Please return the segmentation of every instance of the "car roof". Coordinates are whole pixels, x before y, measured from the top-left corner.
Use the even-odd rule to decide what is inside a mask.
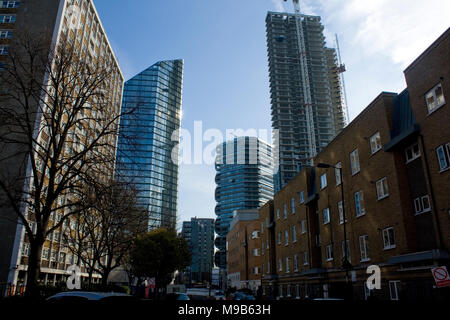
[[[130,296],[130,295],[122,293],[110,292],[95,292],[75,291],[70,291],[66,292],[61,292],[50,297],[48,299],[56,298],[61,297],[81,297],[86,298],[90,300],[99,300],[106,297],[119,296]]]

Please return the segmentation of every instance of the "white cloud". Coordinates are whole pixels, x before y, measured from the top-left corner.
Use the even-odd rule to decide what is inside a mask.
[[[369,56],[376,55],[383,55],[389,57],[391,61],[404,67],[410,63],[423,51],[442,33],[449,27],[450,0],[397,0],[393,1],[383,0],[349,0],[345,1],[339,0],[323,0],[319,2],[310,0],[304,2],[304,7],[313,9],[314,14],[322,15],[327,30],[325,34],[345,34],[346,38],[351,40],[351,44],[361,48],[364,53]],[[328,31],[332,28],[333,32]]]

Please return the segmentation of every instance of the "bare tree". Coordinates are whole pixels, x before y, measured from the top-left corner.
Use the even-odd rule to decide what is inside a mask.
[[[0,118],[2,122],[0,129],[0,176],[0,203],[16,216],[0,213],[0,218],[13,220],[23,224],[30,247],[28,262],[27,294],[35,294],[40,267],[41,251],[47,235],[60,228],[66,219],[87,209],[85,205],[86,184],[92,180],[107,181],[113,174],[122,85],[123,81],[111,57],[97,58],[89,57],[74,44],[62,38],[57,46],[52,46],[50,40],[30,32],[21,34],[16,33],[12,43],[4,67],[0,72]],[[52,214],[58,214],[61,218],[52,222]]]
[[[94,272],[99,273],[102,277],[102,284],[106,286],[110,272],[123,264],[133,242],[137,235],[147,230],[147,218],[144,208],[139,208],[136,203],[137,191],[132,185],[113,181],[109,185],[97,184],[92,188],[93,195],[88,198],[89,204],[83,205],[85,209],[77,214],[80,225],[75,232],[68,230],[65,234],[69,244],[69,248],[75,255],[80,257],[82,261],[89,271],[89,279],[90,281]]]

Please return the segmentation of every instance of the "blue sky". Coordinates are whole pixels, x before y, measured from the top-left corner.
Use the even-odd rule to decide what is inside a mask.
[[[194,121],[203,121],[203,129],[214,128],[221,130],[240,128],[271,129],[269,89],[265,31],[265,18],[267,11],[293,11],[291,1],[273,0],[163,0],[93,0],[126,80],[158,61],[181,58],[185,61],[183,96],[183,112],[182,127],[192,131]],[[382,91],[400,92],[406,86],[403,76],[403,70],[442,33],[449,27],[450,0],[301,0],[304,13],[322,16],[328,46],[334,46],[334,34],[338,32],[342,56],[347,68],[345,79],[351,120],[357,115]],[[178,208],[179,221],[188,220],[192,217],[215,217],[214,180],[215,171],[213,165],[180,165],[179,203]]]

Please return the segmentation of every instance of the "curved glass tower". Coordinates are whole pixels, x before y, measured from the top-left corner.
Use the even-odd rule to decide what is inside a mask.
[[[178,174],[178,164],[172,160],[172,150],[179,141],[172,141],[172,135],[174,131],[180,128],[181,116],[183,68],[183,60],[159,61],[127,81],[124,86],[122,113],[119,135],[116,172],[119,179],[135,184],[139,190],[138,203],[148,211],[148,230],[163,227],[172,230],[176,230],[177,200]]]
[[[261,140],[254,137],[240,137],[222,144],[217,147],[216,165],[216,186],[215,196],[217,204],[215,210],[217,217],[215,227],[217,235],[215,243],[218,250],[215,255],[215,264],[222,269],[226,269],[226,236],[229,230],[229,225],[232,219],[235,210],[259,208],[261,206],[273,197],[273,183],[272,150],[271,146]]]

